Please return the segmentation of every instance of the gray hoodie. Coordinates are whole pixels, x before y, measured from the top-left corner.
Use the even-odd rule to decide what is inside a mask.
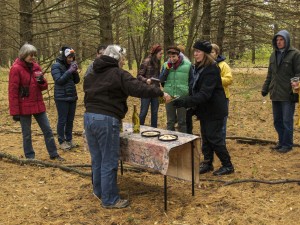
[[[271,54],[269,64],[268,73],[266,79],[262,88],[262,92],[266,93],[270,93],[270,99],[273,101],[291,101],[292,97],[292,90],[290,80],[292,77],[299,76],[300,78],[300,51],[290,46],[290,36],[287,30],[282,30],[273,36],[272,43],[275,51]],[[285,49],[282,51],[277,48],[276,40],[277,36],[282,36],[285,41]]]

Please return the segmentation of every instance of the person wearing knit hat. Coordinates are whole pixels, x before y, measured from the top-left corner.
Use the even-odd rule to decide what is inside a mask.
[[[148,84],[149,85],[154,85],[160,88],[159,77],[161,65],[161,60],[163,53],[162,47],[158,44],[154,44],[151,48],[150,51],[150,55],[144,59],[139,68],[137,78],[142,81]],[[159,102],[158,98],[141,98],[140,116],[140,125],[144,125],[145,121],[149,108],[150,104],[151,106],[151,127],[157,127],[158,113],[159,106]]]
[[[193,46],[194,48],[194,54],[195,64],[193,67],[193,76],[191,81],[189,84],[189,96],[177,98],[173,102],[174,107],[181,108],[183,107],[188,109],[193,113],[187,113],[190,115],[195,114],[200,121],[200,130],[202,141],[202,152],[204,156],[204,160],[199,169],[200,174],[206,173],[214,170],[213,163],[215,153],[220,160],[222,165],[219,169],[213,172],[213,175],[222,175],[234,173],[234,168],[222,134],[222,130],[224,119],[228,114],[228,107],[226,102],[226,98],[220,75],[220,70],[215,61],[210,54],[212,47],[210,42],[206,41],[196,41]]]
[[[174,98],[176,98],[188,95],[188,84],[190,79],[192,75],[191,62],[183,57],[180,53],[180,49],[175,46],[171,46],[167,48],[167,52],[169,59],[164,63],[162,71],[160,75],[160,81],[164,87],[164,91]],[[165,104],[167,116],[167,129],[174,131],[176,121],[178,124],[178,129],[180,132],[187,133],[186,120],[186,110],[184,107],[176,108],[171,100],[171,102]]]
[[[78,70],[78,66],[75,60],[75,50],[68,46],[64,46],[61,48],[60,55],[56,58],[56,62],[52,65],[51,69],[51,73],[54,81],[54,98],[58,114],[57,128],[58,140],[61,150],[68,150],[72,148],[79,146],[73,142],[73,137],[72,133],[73,129],[73,123],[75,116],[76,106],[78,97],[77,95],[76,86],[80,81]]]

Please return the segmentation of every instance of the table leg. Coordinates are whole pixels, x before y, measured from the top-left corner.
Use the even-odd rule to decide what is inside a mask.
[[[191,155],[192,159],[191,157],[192,169],[192,196],[196,195],[195,194],[195,190],[194,189],[195,183],[194,185],[195,181],[194,166],[194,150],[195,146],[194,145],[194,141],[192,141],[191,144]]]
[[[123,162],[124,161],[120,160],[121,170],[121,175],[123,175]]]
[[[168,176],[164,175],[164,210],[167,211],[167,177]]]

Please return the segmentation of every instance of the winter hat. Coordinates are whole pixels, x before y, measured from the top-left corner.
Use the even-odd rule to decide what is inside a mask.
[[[162,50],[162,47],[158,44],[156,44],[152,46],[150,52],[151,55],[155,55],[156,54]]]
[[[121,57],[126,55],[126,49],[121,48],[119,45],[108,45],[103,54],[104,55],[106,55],[115,59],[119,61],[120,61]]]
[[[174,46],[171,46],[167,48],[167,54],[175,54],[179,55],[180,53],[180,49],[178,47]]]
[[[65,46],[63,47],[62,47],[60,52],[64,58],[67,58],[69,56],[75,57],[75,53],[74,49],[70,48],[72,47]]]
[[[209,54],[210,52],[211,54],[212,47],[211,43],[208,41],[204,41],[206,40],[202,41],[199,40],[195,42],[193,46],[193,48],[197,49]]]

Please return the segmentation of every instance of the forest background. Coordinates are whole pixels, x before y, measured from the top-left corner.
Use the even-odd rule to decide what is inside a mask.
[[[77,61],[81,63],[89,59],[94,59],[97,45],[119,44],[127,49],[128,66],[129,70],[139,65],[142,59],[146,56],[151,45],[158,42],[165,47],[175,44],[180,44],[186,46],[185,55],[192,57],[192,44],[197,39],[203,39],[208,40],[219,45],[223,54],[227,56],[228,61],[232,64],[256,66],[266,66],[272,49],[271,42],[272,37],[278,30],[285,29],[291,33],[292,43],[296,48],[300,48],[300,35],[299,14],[300,2],[296,0],[109,0],[4,0],[0,0],[1,7],[0,12],[1,19],[0,24],[0,66],[8,68],[17,56],[18,50],[25,42],[33,43],[38,49],[38,60],[46,72],[59,52],[60,47],[67,44],[76,50]]]
[[[42,66],[49,84],[49,91],[44,94],[49,119],[56,138],[55,125],[58,119],[53,96],[53,81],[49,69],[59,53],[61,46],[68,45],[76,50],[76,60],[81,64],[82,70],[80,74],[82,78],[88,64],[95,58],[97,45],[118,44],[127,49],[127,68],[135,77],[138,66],[152,44],[159,43],[165,48],[173,44],[181,44],[186,46],[185,54],[192,59],[191,46],[196,39],[206,39],[218,44],[232,67],[234,81],[230,88],[231,92],[228,123],[227,143],[235,168],[235,173],[218,179],[210,173],[201,176],[200,184],[196,186],[195,196],[191,196],[190,183],[175,179],[168,179],[168,211],[164,212],[163,199],[163,176],[147,172],[142,172],[125,164],[126,173],[118,178],[121,196],[130,199],[131,207],[118,211],[101,209],[97,200],[93,197],[90,176],[81,176],[51,167],[24,165],[20,163],[13,164],[11,160],[0,158],[0,225],[40,224],[65,224],[69,225],[92,224],[127,225],[136,224],[167,225],[171,224],[190,225],[213,225],[217,224],[246,225],[250,224],[275,225],[281,224],[298,225],[300,218],[299,186],[300,168],[300,160],[299,147],[286,154],[275,153],[269,149],[276,141],[277,135],[272,124],[272,104],[268,99],[261,100],[260,90],[267,72],[268,59],[272,51],[271,41],[274,34],[283,28],[290,32],[292,45],[300,50],[300,0],[135,0],[0,0],[0,153],[10,154],[18,159],[23,160],[22,138],[20,124],[13,121],[9,114],[7,92],[9,67],[17,56],[19,48],[26,42],[32,43],[38,50],[37,60]],[[77,87],[79,97],[74,124],[74,137],[81,146],[73,151],[64,152],[60,150],[60,155],[67,160],[63,165],[90,165],[90,154],[85,148],[82,136],[84,111],[82,81]],[[45,147],[43,137],[37,123],[32,121],[33,143],[38,159],[46,163],[51,163]],[[128,97],[129,110],[124,121],[130,122],[133,104],[139,105],[139,98]],[[166,120],[165,110],[162,105],[159,109],[159,128],[165,128]],[[268,141],[264,145],[235,139],[239,137],[245,137]],[[295,126],[294,141],[297,145],[300,141],[300,128]],[[199,135],[199,122],[195,121],[194,133]],[[223,184],[248,180],[257,180],[229,185]],[[214,163],[215,168],[220,167],[220,162],[216,159]],[[299,118],[300,113],[296,109],[295,118]],[[262,183],[269,180],[272,185]],[[88,167],[82,171],[91,172]],[[149,124],[149,114],[146,123]]]

